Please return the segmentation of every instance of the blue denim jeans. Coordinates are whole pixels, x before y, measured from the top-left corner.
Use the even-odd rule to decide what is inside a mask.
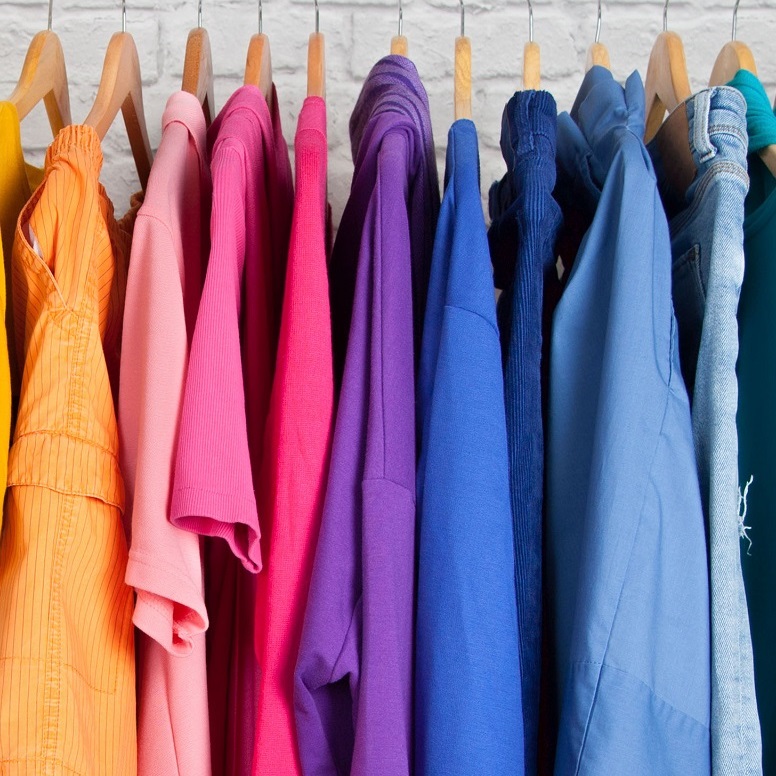
[[[746,104],[740,94],[729,86],[700,91],[677,110],[686,110],[689,128],[689,144],[697,174],[685,192],[676,188],[674,162],[662,156],[657,139],[648,146],[655,167],[660,193],[669,219],[673,264],[673,299],[679,331],[681,367],[692,403],[693,432],[702,497],[708,528],[711,584],[712,650],[712,771],[715,776],[740,776],[762,773],[762,745],[755,693],[751,636],[740,558],[741,524],[738,518],[738,439],[736,430],[738,333],[737,310],[744,270],[743,234],[744,200],[748,189]]]

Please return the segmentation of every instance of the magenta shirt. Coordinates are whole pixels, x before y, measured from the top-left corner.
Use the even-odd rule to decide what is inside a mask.
[[[293,200],[291,169],[275,97],[272,114],[258,88],[246,85],[235,92],[208,131],[213,189],[210,257],[193,338],[184,401],[171,511],[173,524],[212,538],[205,545],[206,598],[211,624],[208,633],[208,673],[213,771],[220,774],[249,774],[252,764],[258,670],[254,647],[255,574],[261,567],[256,491],[273,375]]]

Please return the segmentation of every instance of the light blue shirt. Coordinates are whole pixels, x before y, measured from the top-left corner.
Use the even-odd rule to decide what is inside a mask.
[[[419,543],[415,689],[415,773],[419,776],[520,776],[524,773],[523,728],[514,563],[514,553],[503,380],[490,257],[480,197],[477,137],[473,122],[460,119],[450,129],[447,156],[446,186],[434,244],[418,381],[418,396],[422,446],[417,478]]]
[[[618,774],[630,776],[699,776],[710,773],[710,627],[707,550],[688,399],[679,364],[677,333],[671,298],[671,252],[668,229],[650,161],[644,147],[644,89],[636,72],[622,89],[606,69],[596,67],[588,73],[571,114],[558,117],[558,190],[566,219],[573,212],[588,224],[554,317],[551,348],[548,442],[547,562],[550,623],[555,639],[554,679],[560,717],[555,766],[555,776]]]

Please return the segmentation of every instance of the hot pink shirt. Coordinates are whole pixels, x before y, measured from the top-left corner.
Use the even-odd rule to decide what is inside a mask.
[[[281,128],[276,96],[272,114],[258,88],[244,85],[234,93],[208,131],[213,189],[210,256],[193,338],[185,394],[171,511],[173,524],[215,538],[206,540],[206,599],[212,622],[208,635],[208,673],[213,773],[246,775],[252,765],[258,674],[254,637],[255,573],[261,568],[260,535],[256,497],[275,362],[293,199],[290,163]]]
[[[301,774],[296,738],[293,705],[293,676],[322,510],[328,467],[334,400],[330,312],[327,267],[327,149],[325,101],[317,97],[307,97],[300,113],[295,143],[296,191],[275,376],[266,431],[259,502],[265,565],[258,578],[256,608],[256,642],[261,674],[253,774]]]
[[[126,517],[131,537],[126,582],[138,591],[133,621],[138,628],[138,737],[139,775],[210,776],[210,755],[205,642],[207,623],[199,538],[170,524],[168,514],[190,336],[194,326],[208,244],[204,235],[210,212],[210,176],[206,154],[206,127],[201,105],[194,96],[180,91],[169,99],[163,118],[163,134],[133,236],[124,314],[119,403],[120,458],[127,491]]]

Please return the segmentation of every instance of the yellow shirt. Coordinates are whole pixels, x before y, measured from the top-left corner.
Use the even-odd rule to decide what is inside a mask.
[[[20,214],[13,249],[13,299],[16,317],[16,350],[24,366],[17,422],[9,459],[4,531],[0,540],[0,772],[6,776],[54,775],[71,776],[134,776],[137,771],[133,612],[133,590],[124,583],[128,548],[121,518],[126,498],[118,461],[118,433],[114,405],[129,250],[135,210],[117,223],[111,203],[98,179],[103,159],[99,139],[91,127],[71,126],[62,130],[47,152],[44,181]]]
[[[18,397],[20,374],[17,368],[14,345],[13,308],[6,290],[8,284],[6,279],[11,277],[11,259],[16,223],[20,212],[43,178],[43,171],[25,163],[22,151],[18,113],[12,103],[0,101],[0,361],[0,506],[3,502],[7,478],[7,466],[12,410],[12,395]]]

